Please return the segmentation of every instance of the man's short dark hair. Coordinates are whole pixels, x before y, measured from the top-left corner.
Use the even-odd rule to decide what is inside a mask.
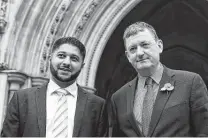
[[[58,39],[54,42],[54,43],[51,50],[51,53],[54,53],[55,50],[59,48],[62,44],[70,44],[76,47],[80,50],[81,55],[82,55],[84,61],[84,59],[86,54],[86,50],[84,44],[76,38],[72,37],[62,37]]]

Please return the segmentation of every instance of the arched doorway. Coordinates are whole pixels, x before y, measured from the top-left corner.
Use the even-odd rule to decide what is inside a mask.
[[[141,2],[129,13],[126,16],[120,23],[111,36],[107,43],[102,55],[98,68],[95,84],[95,86],[98,92],[97,94],[107,99],[117,90],[123,85],[134,77],[135,77],[136,73],[127,60],[124,53],[125,49],[124,48],[122,37],[124,31],[127,26],[137,21],[144,21],[149,23],[155,27],[159,36],[163,40],[164,46],[164,51],[161,57],[162,63],[171,68],[176,69],[182,69],[195,72],[200,74],[208,87],[208,58],[207,54],[208,50],[208,28],[207,30],[208,22],[208,2],[205,0],[198,0],[200,1],[192,0],[153,0],[146,0]]]

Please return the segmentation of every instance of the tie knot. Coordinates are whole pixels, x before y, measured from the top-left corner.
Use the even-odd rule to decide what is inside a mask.
[[[60,96],[65,96],[69,94],[70,93],[66,90],[62,88],[63,89],[60,89],[56,90],[56,93]]]
[[[150,85],[151,87],[152,83],[152,78],[150,77],[149,76],[146,80],[145,85],[149,85],[148,86]]]

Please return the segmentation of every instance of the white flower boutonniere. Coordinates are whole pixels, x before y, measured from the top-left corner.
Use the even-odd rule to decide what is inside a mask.
[[[167,91],[167,94],[170,94],[168,93],[172,91],[173,89],[174,91],[174,86],[172,84],[168,83],[166,83],[161,89],[161,91]]]

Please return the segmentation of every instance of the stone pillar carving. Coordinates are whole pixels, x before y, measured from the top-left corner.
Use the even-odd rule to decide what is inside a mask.
[[[0,3],[0,34],[3,34],[5,32],[7,24],[7,20],[8,12],[7,13],[8,9],[8,0],[1,0]]]
[[[48,78],[38,77],[32,77],[32,87],[39,86],[43,85],[43,84],[48,82],[50,80]]]
[[[8,64],[2,62],[1,64],[0,62],[0,71],[9,70],[8,65]]]
[[[5,116],[6,110],[7,105],[11,99],[15,91],[19,90],[24,83],[27,78],[27,75],[24,74],[15,70],[5,70],[0,72],[0,90],[1,88],[0,95],[1,93],[0,98],[0,129],[1,131],[3,121]]]
[[[10,101],[15,91],[19,90],[21,87],[25,82],[27,78],[27,75],[24,74],[16,71],[9,71],[8,74],[9,89],[9,93],[8,102]]]

